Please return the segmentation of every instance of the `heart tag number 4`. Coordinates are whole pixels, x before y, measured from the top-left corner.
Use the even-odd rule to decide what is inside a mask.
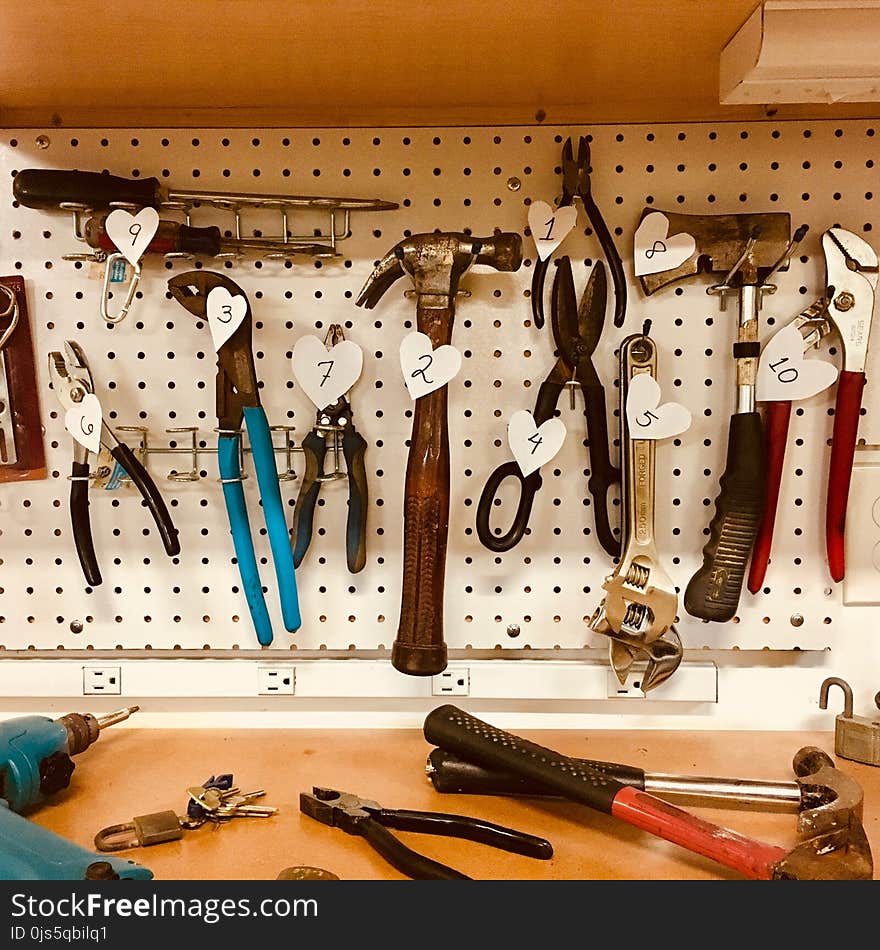
[[[647,373],[640,373],[630,380],[627,391],[626,416],[630,439],[640,439],[657,440],[673,437],[687,430],[691,426],[692,416],[689,410],[680,404],[671,402],[660,404],[661,390],[656,380]]]
[[[810,398],[833,384],[838,374],[837,368],[829,362],[819,359],[804,359],[804,339],[796,326],[790,324],[776,332],[763,349],[760,357],[757,380],[756,397],[758,401],[795,401]]]
[[[442,345],[434,349],[430,338],[425,334],[414,331],[403,338],[400,348],[400,363],[406,387],[412,399],[415,400],[443,387],[457,375],[460,369],[462,357],[460,352],[451,345]]]
[[[561,419],[553,418],[545,421],[540,427],[536,426],[532,413],[527,410],[519,410],[512,415],[508,423],[508,443],[523,476],[527,477],[552,459],[560,451],[566,436],[566,428]]]
[[[328,350],[318,336],[308,335],[300,338],[295,345],[292,359],[293,371],[298,383],[317,409],[321,410],[334,403],[350,390],[360,377],[363,365],[363,352],[359,345],[349,340],[341,340]]]

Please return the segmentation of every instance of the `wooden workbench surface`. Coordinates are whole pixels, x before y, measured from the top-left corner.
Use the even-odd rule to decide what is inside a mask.
[[[376,800],[385,807],[440,811],[477,816],[550,839],[556,854],[547,862],[501,852],[475,843],[401,833],[408,845],[477,879],[738,879],[736,873],[608,817],[569,803],[437,794],[425,777],[425,760],[430,748],[418,730],[240,730],[229,732],[195,729],[175,731],[116,728],[78,758],[71,789],[29,816],[36,822],[90,849],[97,830],[149,812],[186,809],[186,787],[203,783],[212,774],[231,771],[241,789],[266,788],[265,802],[281,809],[273,819],[234,820],[218,830],[209,826],[187,832],[182,840],[124,853],[153,870],[156,880],[272,880],[285,866],[308,865],[329,869],[343,879],[401,879],[365,842],[300,814],[297,796],[314,785],[328,786]],[[833,734],[784,732],[522,731],[522,735],[569,755],[625,762],[650,771],[789,780],[792,755],[803,745],[812,744],[833,752]],[[704,818],[786,848],[796,842],[795,818],[789,810],[762,811],[742,806],[727,809],[690,807]],[[865,790],[864,823],[874,854],[880,854],[880,770],[838,758],[837,764],[860,783]]]

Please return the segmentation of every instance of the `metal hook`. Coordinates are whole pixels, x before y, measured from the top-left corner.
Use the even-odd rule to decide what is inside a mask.
[[[764,279],[765,284],[770,280],[777,271],[789,261],[797,247],[802,241],[809,229],[808,225],[802,224],[794,233],[788,245],[778,261],[774,264],[769,272]]]
[[[133,270],[124,302],[117,315],[111,315],[109,311],[110,283],[114,264],[119,261],[125,260],[125,256],[119,252],[115,252],[108,255],[106,260],[101,303],[101,314],[106,322],[114,325],[120,323],[127,315],[134,300],[141,273],[141,266],[139,262],[133,265]]]
[[[3,284],[0,284],[0,290],[9,297],[9,304],[6,308],[0,315],[0,319],[4,319],[11,315],[11,322],[0,337],[0,352],[6,346],[19,321],[19,310],[16,296],[13,290]]]
[[[829,677],[824,680],[820,687],[819,706],[823,710],[827,709],[827,703],[829,691],[831,686],[839,686],[844,696],[844,708],[843,715],[847,718],[852,718],[853,712],[853,695],[852,690],[848,683],[839,677]]]

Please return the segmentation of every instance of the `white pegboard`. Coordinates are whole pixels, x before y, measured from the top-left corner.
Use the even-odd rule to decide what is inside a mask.
[[[204,267],[224,270],[248,292],[254,314],[256,363],[269,422],[295,425],[298,442],[314,423],[314,410],[292,380],[290,357],[295,340],[339,322],[366,353],[364,375],[351,394],[356,426],[368,442],[366,463],[370,494],[366,569],[352,576],[344,566],[345,480],[324,486],[311,548],[297,575],[304,624],[294,636],[283,631],[266,535],[256,541],[277,650],[373,650],[390,648],[397,626],[401,568],[402,486],[412,411],[396,360],[400,338],[413,324],[414,308],[401,280],[371,312],[353,303],[371,268],[405,234],[431,230],[524,231],[529,201],[558,196],[561,144],[567,136],[592,135],[593,191],[620,249],[629,282],[628,317],[621,331],[608,322],[594,360],[606,385],[610,433],[616,434],[615,347],[649,317],[659,349],[659,378],[665,394],[694,410],[694,426],[677,444],[661,443],[657,451],[657,534],[660,553],[681,591],[698,565],[723,463],[733,392],[734,307],[722,315],[702,276],[644,299],[632,274],[632,236],[644,206],[690,213],[785,210],[811,230],[762,315],[762,340],[820,293],[823,273],[819,234],[836,223],[873,239],[876,137],[869,121],[551,128],[330,130],[5,130],[0,147],[0,273],[25,277],[38,357],[50,479],[1,487],[0,642],[8,649],[251,649],[257,647],[236,571],[214,456],[202,455],[199,483],[172,483],[162,476],[186,457],[151,455],[149,463],[180,531],[182,555],[170,562],[135,491],[91,493],[91,517],[104,585],[86,591],[71,538],[67,494],[71,447],[46,378],[46,353],[71,337],[84,345],[107,413],[119,425],[148,425],[152,445],[169,445],[166,427],[199,424],[204,445],[214,445],[213,358],[209,334],[164,292],[167,278],[194,265],[147,258],[135,308],[122,324],[110,328],[99,318],[100,281],[60,256],[76,249],[67,216],[12,206],[13,171],[27,167],[101,169],[127,177],[155,176],[170,187],[379,197],[400,202],[399,211],[352,215],[353,233],[336,261],[263,262],[253,258],[227,268],[208,259]],[[514,275],[476,268],[465,279],[472,296],[459,302],[452,341],[464,352],[463,370],[449,387],[452,493],[446,580],[446,638],[450,648],[541,650],[606,646],[585,625],[612,565],[595,539],[586,481],[589,463],[580,395],[575,412],[559,404],[570,434],[562,451],[546,468],[526,539],[503,555],[482,548],[473,529],[477,501],[488,474],[508,456],[505,421],[516,408],[533,409],[538,386],[553,365],[551,333],[532,326],[528,294],[535,246],[525,237],[526,264]],[[793,416],[771,565],[762,595],[743,593],[737,622],[706,625],[683,613],[678,628],[686,649],[834,649],[840,638],[871,625],[873,607],[845,607],[825,565],[823,522],[833,389],[800,405]],[[558,253],[571,254],[579,291],[599,250],[581,209],[577,228]],[[860,436],[880,442],[880,422],[869,387]],[[245,485],[254,533],[262,524],[254,477]],[[291,516],[298,481],[281,485]]]

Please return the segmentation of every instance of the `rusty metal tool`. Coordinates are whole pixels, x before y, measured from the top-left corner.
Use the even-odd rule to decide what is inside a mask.
[[[553,847],[547,840],[476,818],[440,813],[384,808],[376,802],[333,789],[314,787],[311,793],[302,792],[300,796],[300,811],[324,824],[341,829],[350,835],[361,836],[383,857],[400,872],[413,879],[424,880],[471,880],[468,876],[408,848],[387,829],[470,840],[510,852],[545,860],[553,856]]]
[[[18,276],[0,277],[0,482],[44,479],[47,475],[42,428],[40,417],[40,404],[32,338],[28,314],[24,279]]]
[[[620,403],[619,416],[622,462],[621,501],[623,528],[622,555],[603,585],[605,596],[590,621],[591,629],[610,638],[610,663],[622,684],[636,659],[647,659],[647,666],[640,686],[645,693],[659,685],[675,672],[683,656],[681,641],[673,626],[678,610],[678,592],[660,559],[654,535],[655,475],[655,440],[638,437],[640,433],[630,431],[626,409],[630,383],[639,375],[646,374],[656,379],[658,374],[657,347],[648,334],[648,322],[642,332],[626,337],[620,346]],[[662,638],[663,645],[651,646]]]
[[[694,241],[694,252],[677,266],[639,277],[644,293],[649,296],[667,285],[693,276],[704,270],[724,276],[706,291],[719,297],[721,309],[725,311],[727,297],[733,295],[739,299],[737,338],[732,350],[736,368],[736,406],[730,421],[726,463],[701,565],[688,584],[684,596],[685,609],[693,616],[709,621],[728,621],[735,616],[748,563],[764,511],[766,495],[766,458],[762,421],[756,405],[755,389],[760,348],[758,329],[763,296],[777,289],[770,281],[775,272],[786,269],[791,254],[807,230],[803,226],[792,235],[788,213],[750,213],[723,215],[686,215],[662,212],[668,221],[668,234],[688,234]],[[648,207],[642,217],[659,212]]]
[[[605,392],[592,357],[601,336],[605,320],[607,285],[604,265],[598,261],[593,268],[578,306],[570,258],[564,255],[559,260],[553,284],[551,326],[558,357],[549,374],[540,386],[533,414],[535,425],[540,426],[554,415],[560,395],[567,387],[574,407],[574,389],[580,388],[584,401],[590,457],[590,474],[588,485],[593,501],[597,537],[604,550],[613,557],[620,556],[620,542],[610,526],[608,496],[609,489],[620,480],[620,472],[610,461]],[[517,462],[511,461],[502,464],[491,474],[482,491],[476,514],[477,534],[484,546],[495,552],[508,551],[517,544],[525,534],[534,498],[543,483],[539,470],[524,477]],[[502,484],[508,477],[520,481],[520,498],[509,529],[504,534],[491,530],[490,519],[492,508],[500,502],[496,497]]]
[[[835,718],[835,753],[844,758],[874,766],[880,766],[880,714],[871,717],[857,716],[853,714],[853,693],[848,683],[839,677],[829,677],[824,680],[820,687],[819,706],[823,710],[827,708],[829,692],[832,686],[838,686],[844,694],[844,710]],[[875,707],[880,711],[880,691],[874,697]]]
[[[180,553],[179,537],[161,493],[146,469],[129,446],[119,440],[111,427],[101,418],[96,422],[101,431],[101,443],[132,480],[150,511],[160,535],[166,553],[172,558]],[[86,581],[92,587],[99,586],[103,581],[94,548],[90,522],[88,492],[90,475],[89,450],[75,439],[71,478],[70,502],[72,527],[77,552]],[[53,390],[61,406],[66,411],[78,406],[86,396],[95,392],[93,377],[83,350],[75,341],[69,340],[64,342],[64,352],[52,351],[49,355],[49,374]]]
[[[704,820],[638,788],[628,785],[589,765],[496,728],[453,705],[443,705],[428,714],[423,729],[426,741],[477,765],[523,779],[552,794],[600,811],[733,869],[750,879],[872,879],[873,867],[869,843],[861,823],[850,802],[807,810],[800,815],[799,828],[805,838],[791,850],[750,838]]]
[[[621,259],[610,231],[592,194],[591,175],[591,153],[589,137],[581,136],[578,143],[577,158],[574,157],[571,137],[564,143],[562,153],[562,193],[556,207],[572,206],[579,197],[595,233],[611,273],[614,292],[614,327],[622,327],[625,318],[627,294],[627,286]],[[531,305],[535,326],[540,329],[544,324],[544,286],[551,259],[537,257],[532,273],[531,292]]]
[[[446,669],[447,651],[443,636],[443,609],[449,510],[449,447],[446,385],[416,400],[413,414],[412,433],[405,478],[403,574],[400,621],[392,653],[392,665],[401,672],[413,675],[434,675]],[[415,291],[418,330],[429,337],[434,348],[450,344],[460,280],[472,265],[487,265],[499,271],[516,271],[522,263],[522,242],[520,234],[502,231],[490,237],[476,238],[464,233],[424,233],[405,238],[389,251],[367,279],[357,299],[357,305],[373,308],[395,281],[407,274],[412,279]]]

